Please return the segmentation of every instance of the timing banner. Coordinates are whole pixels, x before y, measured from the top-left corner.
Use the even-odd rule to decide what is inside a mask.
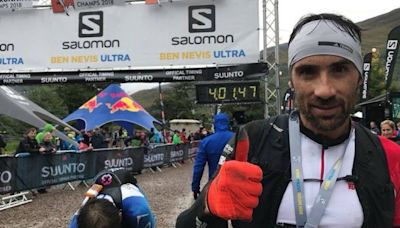
[[[260,62],[259,31],[259,0],[233,0],[225,1],[203,0],[187,0],[170,2],[159,7],[158,5],[147,5],[142,2],[82,11],[69,10],[67,14],[54,14],[51,8],[43,8],[27,11],[6,12],[2,13],[0,24],[2,35],[0,41],[0,72],[4,73],[37,72],[46,72],[50,70],[70,71],[93,70],[127,70],[151,67],[160,67],[204,65],[230,65]]]
[[[268,68],[266,63],[255,63],[251,64],[244,64],[232,66],[201,68],[188,68],[164,70],[130,70],[108,71],[92,71],[70,72],[58,72],[26,73],[0,73],[0,85],[36,84],[54,84],[73,83],[96,82],[171,82],[194,81],[228,80],[252,80],[257,79],[268,74]]]

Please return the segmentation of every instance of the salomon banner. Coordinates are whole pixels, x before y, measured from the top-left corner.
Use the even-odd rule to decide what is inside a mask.
[[[169,2],[161,7],[157,5],[147,5],[143,2],[106,7],[98,9],[89,9],[84,11],[68,10],[68,14],[54,14],[51,8],[43,8],[31,10],[27,12],[19,11],[2,13],[0,24],[0,29],[2,33],[0,44],[0,72],[7,73],[63,71],[100,70],[123,70],[140,69],[151,67],[195,66],[248,64],[259,62],[260,54],[259,34],[260,30],[259,17],[259,0],[234,0],[224,1],[202,0],[186,0]]]
[[[11,158],[2,157],[0,160],[0,195],[8,193],[13,191],[14,190],[15,182],[15,177],[14,166],[15,168],[14,160],[15,159]]]
[[[386,58],[385,71],[386,91],[388,91],[390,87],[397,57],[399,47],[400,37],[400,26],[397,26],[389,33],[386,48]]]
[[[201,68],[188,68],[164,70],[131,70],[109,71],[92,71],[70,72],[54,72],[32,73],[0,73],[0,85],[38,84],[54,84],[73,83],[96,82],[171,82],[194,81],[230,80],[251,80],[258,79],[268,74],[268,66],[264,63],[256,63],[252,64],[244,64],[232,66]]]
[[[142,147],[143,148],[129,148],[124,150],[108,151],[110,150],[97,151],[96,171],[100,171],[105,169],[116,168],[120,168],[122,167],[129,171],[138,172],[143,169],[144,151],[147,149]]]
[[[368,53],[364,56],[363,65],[363,74],[361,87],[360,92],[360,102],[364,102],[364,101],[368,100],[368,85],[370,74],[372,68],[371,64],[372,58],[372,52]]]

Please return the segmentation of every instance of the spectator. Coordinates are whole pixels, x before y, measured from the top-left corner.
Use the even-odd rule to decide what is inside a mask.
[[[74,145],[67,141],[63,140],[62,143],[62,150],[72,150],[77,151],[78,149],[78,147]],[[76,135],[74,131],[70,131],[67,135],[71,140],[76,141]]]
[[[180,139],[182,143],[187,143],[188,139],[187,141],[186,133],[186,129],[184,128],[183,128],[179,135]]]
[[[174,134],[173,136],[172,143],[177,145],[178,144],[182,144],[182,142],[180,138],[179,131],[180,130],[174,130]]]
[[[166,143],[171,144],[173,140],[172,141],[173,137],[173,136],[170,131],[166,130],[166,137],[165,135],[166,139]]]
[[[381,128],[382,136],[391,140],[397,143],[398,144],[400,144],[400,137],[399,137],[395,128],[395,124],[393,121],[389,120],[383,120],[385,121],[381,122]]]
[[[208,136],[209,134],[208,130],[206,128],[202,128],[201,131],[200,136],[201,140]]]
[[[107,145],[108,148],[112,147],[112,136],[110,132],[108,127],[103,127],[102,129],[102,133],[104,137],[104,140]]]
[[[19,144],[16,150],[16,154],[21,153],[29,153],[32,155],[38,155],[39,153],[43,153],[45,152],[45,148],[41,148],[37,142],[36,138],[35,140],[36,134],[37,132],[35,128],[30,128],[25,132],[24,137],[24,138],[20,140]]]
[[[57,145],[52,142],[53,136],[51,132],[47,132],[43,135],[43,139],[41,143],[39,143],[40,149],[39,148],[39,153],[44,155],[45,154],[55,154],[57,150]],[[39,194],[47,193],[47,192],[46,188],[42,188],[37,190]]]
[[[155,228],[155,218],[150,208],[149,203],[139,187],[135,178],[127,171],[123,169],[119,169],[117,170],[106,170],[97,175],[96,184],[87,192],[87,196],[91,199],[83,201],[83,206],[76,212],[71,221],[70,228],[88,228],[97,227],[108,228],[121,227],[144,228]],[[97,189],[98,193],[93,189]]]
[[[56,147],[57,149],[56,143],[55,145],[52,141],[53,136],[51,132],[46,132],[43,137],[43,139],[41,143],[39,143],[39,146],[42,148],[44,148],[44,150],[40,150],[38,151],[42,154],[55,154],[57,150]]]
[[[196,135],[192,132],[190,132],[188,137],[188,141],[190,142],[194,141],[194,137],[195,139],[194,135]]]
[[[94,149],[103,148],[107,148],[107,144],[101,131],[100,128],[95,128],[95,129],[92,136],[91,135],[91,140],[92,146]]]
[[[282,109],[283,113],[291,113],[294,109],[294,89],[290,80],[288,82],[288,88],[285,93],[284,95]]]
[[[39,132],[36,136],[36,139],[38,143],[39,145],[43,140],[44,135],[48,132],[53,133],[54,129],[55,130],[54,126],[50,124],[46,124],[44,127],[43,131]],[[51,140],[53,144],[56,144],[56,140],[52,135],[52,139]]]
[[[202,128],[199,128],[199,130],[198,128],[194,134],[194,140],[201,140],[202,136],[201,138],[201,134]]]
[[[136,147],[141,147],[142,145],[141,137],[141,133],[139,131],[135,131],[134,135],[135,136],[131,137],[131,146]]]
[[[93,150],[93,148],[91,142],[91,133],[89,130],[88,132],[84,132],[82,136],[82,138],[79,144],[79,150],[82,151],[89,151]]]
[[[370,129],[372,133],[379,135],[381,134],[379,129],[374,121],[371,121],[370,124]]]
[[[149,144],[149,141],[147,136],[148,135],[144,133],[146,132],[141,132],[140,136],[141,146],[145,146],[146,148]]]
[[[233,132],[229,131],[229,119],[228,115],[224,113],[219,113],[214,118],[214,125],[215,133],[203,139],[200,143],[197,152],[193,169],[192,191],[194,198],[197,199],[197,196],[200,191],[200,184],[206,162],[208,164],[209,172],[208,170],[209,181],[214,174],[217,168],[219,159],[224,147],[228,141],[233,135]]]
[[[149,141],[149,143],[154,143],[155,139],[156,138],[154,138],[156,134],[155,135],[154,128],[151,128],[149,132],[147,133],[147,137]]]

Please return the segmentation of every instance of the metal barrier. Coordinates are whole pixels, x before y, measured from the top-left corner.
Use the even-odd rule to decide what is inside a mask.
[[[27,191],[19,193],[3,197],[0,200],[0,211],[3,210],[17,206],[32,202],[32,199],[29,199],[28,196],[29,192]]]

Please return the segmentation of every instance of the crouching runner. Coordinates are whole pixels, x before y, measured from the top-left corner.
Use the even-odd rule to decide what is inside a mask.
[[[91,227],[104,228],[118,227],[141,228],[156,228],[155,219],[152,213],[147,200],[138,185],[134,176],[124,169],[104,170],[97,175],[95,183],[85,194],[85,198],[80,209],[74,214],[69,228],[87,228]]]

